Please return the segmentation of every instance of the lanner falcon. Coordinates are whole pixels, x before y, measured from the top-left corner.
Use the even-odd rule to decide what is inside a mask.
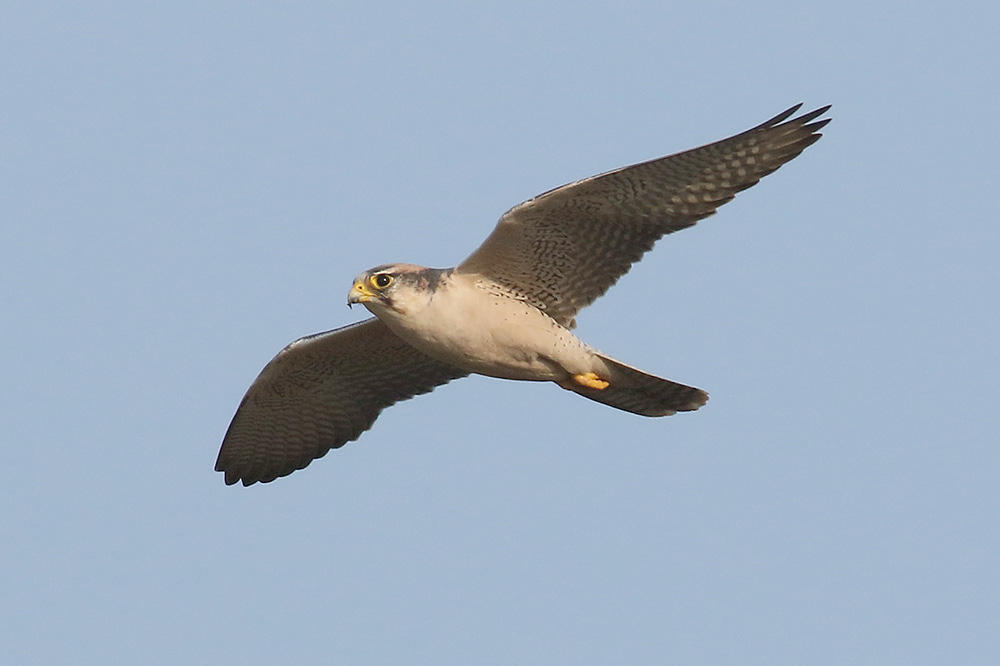
[[[581,341],[572,331],[577,313],[604,293],[664,235],[692,226],[818,141],[829,119],[817,120],[830,106],[791,119],[799,104],[752,129],[716,143],[609,172],[550,190],[507,211],[484,243],[455,268],[433,269],[407,264],[385,264],[355,277],[347,303],[362,303],[375,317],[355,324],[295,340],[266,365],[244,396],[225,437],[214,469],[225,473],[226,484],[268,482],[304,467],[327,452],[359,437],[386,407],[472,373],[513,380],[546,381],[606,405],[644,416],[662,416],[699,409],[709,399],[705,391],[651,375],[611,358]]]

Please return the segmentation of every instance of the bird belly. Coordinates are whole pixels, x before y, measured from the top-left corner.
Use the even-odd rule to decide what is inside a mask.
[[[593,371],[594,351],[571,332],[530,304],[509,298],[483,294],[478,290],[467,299],[453,293],[446,304],[437,303],[438,299],[432,299],[417,316],[409,316],[386,322],[394,332],[414,347],[436,359],[475,373],[502,378],[524,380],[561,380],[571,375]]]

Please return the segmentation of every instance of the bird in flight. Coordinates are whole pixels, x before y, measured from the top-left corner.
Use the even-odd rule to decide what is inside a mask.
[[[827,106],[793,118],[800,104],[747,131],[698,148],[619,169],[550,190],[504,212],[492,233],[472,254],[454,268],[436,269],[401,263],[381,265],[357,275],[349,289],[348,304],[362,304],[375,316],[359,323],[297,339],[277,354],[263,369],[245,395],[227,431],[215,465],[227,484],[269,482],[302,468],[367,431],[384,408],[472,373],[513,380],[547,381],[592,400],[639,415],[660,416],[699,409],[709,398],[704,391],[643,372],[594,349],[573,334],[577,313],[607,291],[661,236],[690,227],[790,160],[820,138]]]

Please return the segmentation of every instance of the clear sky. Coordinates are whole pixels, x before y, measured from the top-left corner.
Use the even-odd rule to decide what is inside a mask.
[[[762,2],[247,3],[21,2],[0,9],[0,417],[0,662],[7,664],[768,664],[1000,664],[1000,390],[1000,227],[997,220],[998,9],[996,3]],[[634,366],[708,390],[713,400],[699,412],[652,420],[619,412],[550,386],[470,378],[390,409],[362,439],[271,485],[227,488],[212,466],[228,422],[257,371],[289,340],[361,319],[344,304],[354,274],[392,260],[451,267],[476,247],[506,208],[561,183],[727,137],[802,101],[809,108],[834,103],[823,140],[697,227],[669,237],[578,321],[582,338]]]

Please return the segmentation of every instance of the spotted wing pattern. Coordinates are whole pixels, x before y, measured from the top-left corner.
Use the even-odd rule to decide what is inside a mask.
[[[428,357],[401,340],[377,319],[373,318],[350,326],[302,338],[290,344],[265,366],[244,397],[224,438],[215,469],[225,473],[226,484],[268,482],[302,468],[329,451],[357,438],[372,425],[382,410],[395,403],[429,391],[454,379],[466,376],[467,372]]]
[[[496,228],[478,249],[456,268],[457,272],[485,275],[513,294],[541,308],[562,325],[573,327],[576,313],[607,291],[662,236],[691,226],[793,158],[821,137],[818,132],[830,119],[817,120],[830,106],[788,120],[802,105],[797,105],[760,125],[738,135],[699,148],[612,171],[551,190],[511,209],[502,216]]]

